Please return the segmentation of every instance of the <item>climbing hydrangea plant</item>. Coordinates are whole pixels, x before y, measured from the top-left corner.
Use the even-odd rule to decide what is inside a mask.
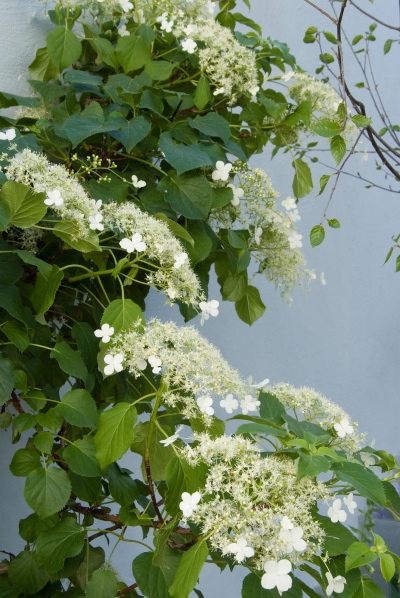
[[[315,583],[328,595],[381,598],[381,590],[361,568],[379,559],[383,577],[389,582],[400,570],[400,560],[376,534],[362,542],[344,524],[365,498],[400,516],[400,499],[392,483],[400,471],[392,455],[368,446],[349,415],[312,389],[245,381],[194,327],[144,318],[148,288],[164,294],[167,304],[177,303],[186,322],[196,317],[205,325],[223,309],[217,299],[208,297],[208,275],[214,267],[224,300],[234,302],[239,318],[251,325],[265,310],[258,288],[249,282],[249,273],[264,274],[287,299],[294,285],[317,276],[306,268],[296,224],[300,217],[295,198],[280,200],[267,173],[250,167],[248,160],[268,143],[279,149],[300,132],[323,135],[323,112],[317,96],[335,98],[331,89],[295,73],[296,63],[285,44],[262,38],[258,24],[234,10],[235,0],[158,1],[140,0],[64,0],[48,10],[53,27],[30,66],[32,97],[0,93],[0,108],[17,107],[0,118],[0,346],[0,426],[25,446],[16,450],[10,465],[12,475],[26,478],[23,497],[33,512],[19,523],[21,553],[11,555],[0,564],[0,596],[70,597],[187,598],[193,592],[204,564],[246,568],[241,597],[316,596]],[[313,187],[307,162],[295,158],[294,196],[301,199]],[[121,547],[132,551],[133,584],[127,585],[113,567]],[[332,104],[329,116],[345,139],[356,126]],[[225,434],[225,422],[216,415],[224,410],[238,426],[234,434]],[[274,80],[293,82],[286,96],[274,88]],[[237,23],[252,31],[236,32]],[[112,548],[105,553],[104,538]]]

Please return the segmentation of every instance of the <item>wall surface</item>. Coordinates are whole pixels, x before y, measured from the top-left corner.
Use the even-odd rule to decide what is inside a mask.
[[[322,246],[312,249],[307,240],[311,227],[320,222],[327,198],[315,198],[316,193],[301,201],[299,231],[304,236],[304,251],[310,268],[325,272],[327,286],[322,286],[316,281],[308,288],[296,290],[291,308],[282,302],[270,283],[262,279],[258,281],[267,310],[261,321],[251,328],[238,321],[232,304],[222,303],[219,317],[206,324],[202,331],[244,376],[250,375],[257,381],[269,377],[272,383],[286,381],[298,386],[312,386],[345,408],[368,435],[369,442],[375,438],[377,446],[400,455],[400,441],[398,433],[399,405],[399,321],[398,298],[400,275],[393,274],[394,264],[382,265],[393,234],[400,232],[400,196],[379,190],[367,190],[354,178],[342,176],[329,211],[329,217],[340,219],[343,228],[329,231]],[[34,0],[19,1],[17,11],[15,0],[0,0],[1,37],[0,42],[0,89],[8,92],[30,93],[23,79],[36,48],[44,39],[48,24],[43,18],[42,5]],[[301,0],[286,0],[284,13],[281,0],[253,0],[252,17],[262,25],[266,36],[287,42],[303,67],[312,70],[317,60],[317,48],[302,44],[303,31],[312,24],[328,27],[322,16]],[[20,500],[23,480],[12,478],[8,472],[8,464],[12,455],[7,432],[0,431],[0,503],[2,507],[0,550],[20,551],[23,541],[18,537],[16,520],[28,513],[28,508]],[[279,157],[271,162],[268,155],[255,157],[252,164],[266,169],[282,199],[291,194],[292,171],[289,161]],[[218,574],[207,570],[201,586],[206,597],[240,595],[240,572]],[[390,103],[400,96],[400,82],[392,79],[393,72],[385,72],[385,62],[378,63],[378,72],[383,75],[381,91]],[[179,317],[175,310],[164,305],[163,296],[153,293],[149,303],[149,314],[165,319]],[[117,565],[119,572],[130,571],[131,554],[124,547]],[[389,14],[395,3],[390,1],[379,7],[381,18],[398,20],[397,13]],[[354,174],[361,166],[360,157],[356,156],[351,167]],[[210,298],[220,298],[215,282],[211,286]],[[364,26],[358,17],[354,21],[362,33]],[[370,169],[375,170],[370,157]]]

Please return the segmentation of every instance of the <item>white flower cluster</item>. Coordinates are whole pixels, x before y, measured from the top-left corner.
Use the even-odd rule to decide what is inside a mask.
[[[175,25],[173,32],[176,37],[183,37],[182,46],[185,51],[198,54],[200,66],[215,87],[214,95],[222,95],[229,98],[229,104],[234,104],[239,96],[243,94],[253,96],[259,89],[258,84],[256,60],[255,53],[250,49],[243,46],[239,43],[230,29],[223,26],[210,15],[198,14],[196,18],[188,19],[184,11],[178,12],[174,11],[173,18]]]
[[[111,359],[118,355],[122,355],[124,366],[136,377],[140,376],[145,368],[149,365],[154,373],[162,375],[163,402],[173,408],[177,408],[187,417],[202,417],[206,423],[211,423],[211,417],[214,412],[213,404],[215,399],[233,395],[237,396],[236,407],[241,405],[243,413],[256,410],[260,403],[250,394],[251,390],[248,384],[241,379],[237,371],[230,367],[218,350],[205,339],[192,327],[180,327],[172,322],[163,323],[156,319],[149,321],[143,333],[139,327],[133,327],[129,332],[122,332],[113,336],[107,348]]]
[[[300,250],[302,236],[296,232],[295,224],[300,218],[295,201],[291,197],[282,202],[283,212],[279,209],[274,201],[278,194],[273,188],[270,180],[266,173],[260,169],[252,169],[245,163],[237,161],[227,173],[237,177],[237,186],[229,182],[226,186],[232,188],[234,196],[230,204],[211,213],[210,222],[214,228],[234,228],[235,223],[240,223],[243,227],[251,232],[252,236],[249,242],[252,255],[258,263],[258,272],[263,274],[279,288],[283,297],[288,300],[292,289],[304,277],[310,278],[311,272],[307,269],[304,257]],[[217,185],[221,185],[220,180],[230,180],[226,179],[217,179]],[[223,162],[218,171],[222,173],[223,167]],[[213,171],[212,178],[215,182],[215,176]]]
[[[297,416],[301,413],[306,421],[312,422],[330,430],[337,436],[332,446],[340,448],[352,454],[360,448],[364,435],[357,433],[357,423],[350,424],[350,416],[338,405],[328,399],[313,389],[306,387],[296,388],[286,383],[283,383],[270,387],[269,391],[274,395],[288,408],[296,412]]]
[[[337,110],[342,100],[333,87],[327,83],[319,80],[305,73],[291,71],[282,77],[286,80],[290,79],[292,83],[289,88],[289,96],[299,104],[305,101],[311,101],[313,108],[313,116],[318,120],[321,118],[328,118],[339,122],[340,120],[337,114]],[[358,129],[351,119],[347,119],[345,131],[348,138],[353,139],[357,134]]]
[[[245,438],[223,436],[213,439],[207,434],[195,434],[196,443],[183,449],[182,456],[191,465],[205,463],[209,469],[204,489],[200,490],[201,496],[189,515],[183,515],[201,527],[203,534],[210,535],[211,546],[225,555],[230,554],[238,562],[254,557],[253,566],[261,571],[270,560],[287,559],[295,566],[316,554],[321,548],[324,533],[312,518],[311,511],[317,500],[326,497],[326,491],[323,485],[307,477],[297,482],[297,466],[291,461],[272,456],[262,456],[257,446]]]
[[[201,292],[199,280],[192,270],[182,246],[165,223],[143,212],[132,203],[118,204],[114,201],[103,205],[100,199],[96,201],[90,198],[77,179],[67,171],[64,166],[50,163],[45,156],[25,149],[10,160],[6,174],[15,181],[34,187],[35,192],[44,192],[48,195],[44,201],[62,220],[72,220],[76,226],[76,238],[86,238],[95,231],[109,230],[117,233],[122,237],[121,248],[129,253],[146,251],[145,255],[155,267],[154,271],[146,265],[150,271],[147,276],[148,283],[163,291],[170,301],[178,299],[186,303],[196,305],[204,298]],[[133,186],[143,186],[144,181],[138,181],[132,177]],[[179,267],[175,264],[179,256]]]

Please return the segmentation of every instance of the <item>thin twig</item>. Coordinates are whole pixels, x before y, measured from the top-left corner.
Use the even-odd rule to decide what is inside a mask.
[[[11,394],[12,398],[11,400],[14,407],[19,414],[26,413],[21,405],[19,398],[15,392],[14,389]]]
[[[388,28],[396,31],[400,31],[400,27],[397,27],[386,23],[380,20],[376,17],[371,14],[370,14],[363,9],[356,5],[353,0],[349,0],[350,4],[353,6],[362,13],[370,18],[376,22]]]
[[[102,536],[108,532],[115,531],[116,529],[120,529],[121,525],[122,524],[116,524],[112,526],[94,534],[88,537],[88,542],[90,542]]]
[[[121,596],[138,587],[138,584],[136,583],[123,589],[118,591],[116,595],[119,596]]]
[[[164,520],[158,506],[157,498],[156,498],[154,489],[154,485],[151,474],[150,463],[149,459],[144,458],[144,462],[145,468],[148,484],[150,491],[151,499],[158,519],[159,519],[160,523],[164,523]]]
[[[316,5],[310,0],[305,0],[308,4],[312,6],[329,19],[336,25],[337,25],[337,21],[328,13]]]

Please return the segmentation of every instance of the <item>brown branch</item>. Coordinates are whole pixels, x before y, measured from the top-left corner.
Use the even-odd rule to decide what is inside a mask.
[[[145,469],[149,488],[152,502],[158,519],[163,525],[164,520],[160,511],[158,505],[157,499],[155,495],[154,486],[151,474],[150,463],[149,459],[145,457],[144,461]]]
[[[107,521],[112,522],[119,525],[117,527],[123,527],[123,524],[118,515],[113,515],[102,509],[93,507],[83,507],[80,503],[76,503],[72,506],[66,508],[70,508],[74,511],[80,513],[84,515],[91,515],[95,518],[103,521]]]
[[[12,398],[11,399],[13,405],[17,412],[21,414],[25,412],[22,406],[21,405],[19,398],[15,392],[15,390],[13,390],[11,394]]]
[[[138,587],[138,584],[136,583],[123,589],[118,591],[116,595],[119,596],[121,596]]]
[[[14,557],[15,559],[15,555],[12,553],[8,551],[0,550],[0,553],[8,555],[10,559],[10,562]]]
[[[308,4],[312,6],[321,13],[329,19],[336,25],[337,25],[337,21],[328,13],[316,5],[310,0],[305,0]]]
[[[363,9],[361,8],[352,1],[354,0],[349,0],[350,4],[353,6],[362,13],[378,23],[388,28],[396,31],[400,31],[400,27],[397,27],[386,23],[380,20],[376,17],[371,14],[370,14]]]

